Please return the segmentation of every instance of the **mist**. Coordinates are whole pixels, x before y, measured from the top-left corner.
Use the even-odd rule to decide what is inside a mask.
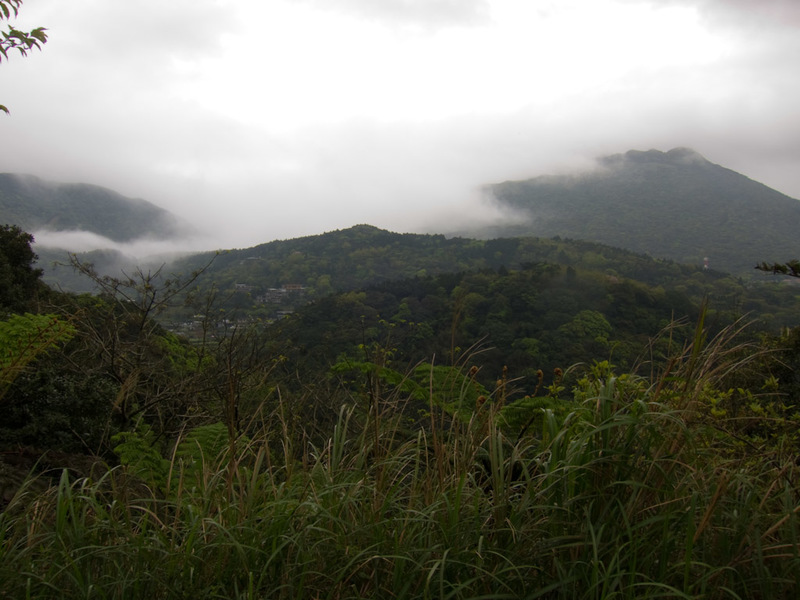
[[[153,0],[100,4],[86,0],[25,3],[17,26],[47,26],[51,38],[42,51],[2,63],[3,98],[12,115],[0,120],[0,136],[14,140],[14,149],[0,157],[0,171],[28,173],[54,181],[91,183],[155,203],[191,223],[202,233],[196,240],[138,242],[122,251],[140,254],[164,251],[247,247],[268,241],[322,233],[364,222],[398,232],[449,232],[469,229],[473,224],[514,219],[486,201],[481,191],[485,184],[593,169],[597,157],[629,151],[689,147],[709,159],[796,198],[800,197],[800,82],[795,73],[800,54],[800,12],[790,0],[771,0],[758,4],[712,0],[577,0],[555,3],[490,0],[375,3],[353,0],[218,3],[211,0],[178,0],[167,7]],[[83,248],[102,241],[74,238]],[[56,239],[41,231],[39,244]]]
[[[94,250],[111,250],[119,253],[132,260],[145,260],[150,263],[188,253],[209,250],[207,239],[197,237],[178,239],[164,239],[142,238],[129,242],[118,242],[92,232],[80,231],[56,231],[45,229],[41,229],[32,232],[34,239],[34,248],[61,249],[74,253],[90,252]]]

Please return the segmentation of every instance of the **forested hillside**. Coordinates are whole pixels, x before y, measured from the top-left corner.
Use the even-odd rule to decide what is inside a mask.
[[[757,286],[717,273],[582,242],[525,238],[483,241],[394,234],[366,226],[219,255],[213,263],[184,264],[183,275],[146,269],[121,279],[98,276],[84,265],[99,294],[58,293],[41,284],[28,233],[5,225],[0,236],[0,348],[0,583],[0,596],[49,598],[122,597],[290,597],[422,597],[663,598],[793,597],[800,560],[800,468],[797,464],[800,382],[800,330],[775,327],[788,315],[795,289],[770,276]],[[256,285],[309,285],[309,295],[286,317],[274,320],[254,298]],[[191,315],[193,327],[187,336],[162,326],[178,314]],[[751,328],[740,319],[746,310],[757,311]]]
[[[636,151],[600,158],[594,171],[486,185],[487,197],[514,216],[508,224],[480,226],[453,239],[434,236],[379,234],[366,226],[351,229],[347,241],[328,235],[266,243],[256,247],[225,252],[212,268],[220,287],[257,278],[257,285],[273,287],[289,282],[301,284],[318,295],[394,278],[503,265],[481,249],[481,244],[497,238],[537,237],[545,240],[559,238],[600,244],[595,253],[603,257],[620,249],[702,268],[706,262],[711,269],[752,278],[755,264],[787,261],[796,255],[796,232],[800,224],[800,202],[710,161],[690,149],[678,148],[668,151]],[[0,174],[0,210],[5,221],[28,229],[80,230],[93,232],[116,241],[129,241],[142,237],[177,239],[185,229],[172,214],[142,200],[130,200],[110,190],[85,184],[54,184],[29,176]],[[65,260],[65,253],[42,249],[42,263],[48,283],[73,291],[86,291],[66,270],[53,270],[52,262]],[[128,257],[106,251],[87,258],[103,273],[118,276],[121,266],[129,270],[135,266]],[[213,253],[201,254],[179,266],[204,264]]]
[[[127,198],[116,192],[98,186],[80,183],[73,184],[49,182],[30,175],[0,173],[0,213],[4,223],[17,225],[28,231],[47,229],[55,231],[82,231],[91,232],[117,242],[126,242],[141,238],[153,238],[176,237],[187,228],[173,214],[144,200]]]
[[[773,331],[796,322],[791,303],[795,295],[791,280],[754,271],[754,280],[746,281],[720,272],[658,259],[595,243],[574,240],[525,237],[484,240],[445,237],[441,235],[399,234],[360,224],[352,228],[291,240],[271,242],[254,248],[196,255],[166,266],[166,271],[187,273],[206,267],[196,282],[199,290],[215,290],[230,315],[274,318],[278,311],[294,310],[311,301],[334,293],[351,291],[400,280],[488,270],[524,270],[543,265],[559,267],[561,273],[591,272],[598,281],[622,283],[628,281],[685,298],[698,304],[708,295],[713,310],[756,319],[766,328]],[[302,287],[297,293],[287,293],[277,299],[268,292],[286,285]],[[189,312],[171,311],[170,318],[189,317]],[[580,307],[579,293],[567,306]]]
[[[542,176],[522,181],[510,181],[486,187],[499,206],[514,210],[514,225],[470,232],[485,237],[532,235],[546,237],[559,236],[593,241],[694,265],[702,265],[706,257],[714,269],[748,275],[759,261],[784,261],[797,255],[797,232],[800,225],[800,202],[733,171],[712,163],[694,151],[684,148],[667,151],[632,151],[599,159],[596,170],[572,175]]]
[[[681,293],[626,280],[612,279],[601,273],[539,263],[517,270],[500,269],[411,279],[374,286],[364,290],[329,297],[303,308],[293,317],[275,324],[283,333],[278,339],[283,352],[303,367],[303,372],[321,372],[344,357],[360,362],[369,353],[389,353],[394,364],[406,367],[435,358],[441,364],[452,365],[472,353],[483,369],[480,379],[487,385],[500,377],[505,367],[526,389],[534,389],[538,371],[551,372],[581,363],[588,366],[594,360],[608,360],[628,371],[654,351],[663,356],[668,345],[655,349],[649,343],[674,322],[695,323],[700,308]],[[736,319],[730,312],[714,311],[717,328]],[[674,345],[685,341],[686,329],[672,332]]]
[[[207,287],[213,286],[220,290],[233,290],[238,283],[248,287],[251,296],[288,284],[303,285],[308,300],[334,292],[350,290],[382,282],[405,278],[488,268],[517,267],[527,262],[541,261],[565,265],[582,265],[651,283],[682,279],[701,270],[698,266],[687,266],[659,260],[619,248],[576,240],[535,238],[531,237],[485,240],[422,234],[399,234],[367,225],[357,225],[350,228],[306,237],[269,242],[254,247],[193,254],[170,262],[166,267],[168,272],[187,273],[203,268],[205,273],[198,283]],[[133,260],[116,252],[78,253],[79,260],[94,264],[102,274],[113,274],[114,267]],[[80,280],[69,270],[50,271],[54,282],[69,290],[83,290],[89,282]]]

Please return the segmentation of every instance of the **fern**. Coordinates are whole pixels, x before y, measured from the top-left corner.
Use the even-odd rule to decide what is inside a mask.
[[[184,478],[191,481],[201,481],[203,473],[210,464],[213,469],[222,455],[228,448],[229,439],[227,427],[221,423],[215,423],[197,427],[191,430],[178,445],[175,455],[180,464]]]
[[[165,491],[170,467],[170,462],[162,457],[155,443],[155,434],[147,424],[140,423],[134,431],[118,433],[110,438],[114,445],[114,451],[120,459],[120,463],[125,466],[130,474],[140,479],[150,486]]]
[[[155,435],[149,425],[141,424],[133,431],[120,433],[112,437],[115,452],[130,474],[140,479],[148,485],[158,489],[168,495],[174,492],[179,478],[173,477],[170,490],[167,484],[171,469],[175,470],[176,465],[183,480],[202,484],[204,473],[215,470],[219,460],[228,449],[229,440],[227,427],[221,423],[215,423],[194,428],[179,442],[175,450],[175,464],[164,458],[155,440]]]
[[[27,314],[21,315],[15,314],[0,322],[0,401],[18,375],[24,370],[27,365],[43,353],[72,338],[76,329],[69,323],[52,314]]]
[[[405,393],[410,397],[418,401],[431,402],[463,420],[468,421],[480,396],[487,397],[491,394],[474,379],[474,372],[464,373],[458,367],[432,365],[425,363],[420,365],[407,375],[393,369],[370,362],[361,362],[346,361],[335,364],[330,371],[337,374],[354,371],[377,377],[382,383],[387,384]]]

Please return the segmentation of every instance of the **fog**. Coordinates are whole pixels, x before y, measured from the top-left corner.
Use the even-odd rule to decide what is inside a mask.
[[[0,157],[0,171],[29,173],[49,180],[98,184],[160,205],[201,229],[201,238],[176,244],[183,250],[241,247],[367,223],[396,231],[447,232],[508,218],[482,196],[482,184],[592,168],[595,157],[638,149],[689,147],[713,161],[800,199],[800,77],[800,10],[794,0],[738,1],[573,0],[533,2],[518,0],[274,0],[74,1],[42,0],[23,3],[17,27],[47,26],[51,38],[42,51],[0,63],[0,100],[12,113],[0,116],[0,137],[13,141]],[[119,249],[127,253],[168,251],[171,241]],[[99,241],[66,233],[64,240],[88,248]],[[37,232],[38,244],[56,243],[52,233]]]
[[[208,240],[202,237],[185,237],[178,240],[171,240],[148,238],[140,238],[132,242],[118,242],[92,232],[80,231],[57,231],[41,229],[32,232],[35,247],[40,248],[68,249],[74,253],[88,252],[97,249],[104,249],[113,250],[132,257],[153,257],[168,256],[190,252],[199,252],[209,249]]]

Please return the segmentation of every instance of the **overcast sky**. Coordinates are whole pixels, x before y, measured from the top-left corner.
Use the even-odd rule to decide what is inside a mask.
[[[692,147],[709,159],[800,199],[800,2],[794,0],[60,0],[25,0],[15,24],[22,29],[46,25],[51,39],[41,52],[0,63],[0,100],[12,113],[0,116],[0,172],[27,172],[50,180],[93,183],[148,200],[214,232],[201,243],[213,247],[239,247],[368,223],[396,231],[452,230],[471,218],[494,218],[477,193],[479,185],[590,166],[594,157],[636,149]]]

